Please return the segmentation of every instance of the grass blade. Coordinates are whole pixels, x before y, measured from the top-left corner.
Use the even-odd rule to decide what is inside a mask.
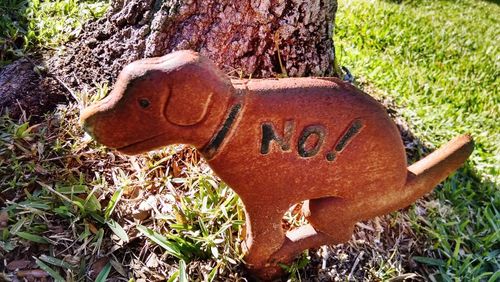
[[[127,242],[129,241],[129,238],[126,232],[120,224],[119,224],[115,221],[111,219],[107,221],[107,224],[114,234],[118,236],[122,241]]]
[[[98,282],[105,282],[111,270],[111,264],[109,263],[107,263],[101,271],[97,277],[95,281]]]
[[[218,262],[215,267],[211,270],[208,276],[208,282],[210,282],[214,281],[214,279],[217,273],[220,266],[220,265]]]
[[[52,193],[56,195],[62,199],[67,202],[75,205],[80,209],[83,211],[84,210],[84,206],[77,200],[82,200],[78,198],[76,198],[76,201],[74,201],[62,194],[55,190],[49,185],[45,183],[38,181],[36,181],[41,187]]]
[[[68,269],[72,269],[75,267],[70,264],[62,260],[49,256],[42,254],[39,259],[45,262],[50,264]]]
[[[99,253],[102,245],[102,243],[104,236],[104,232],[103,228],[100,228],[97,232],[95,236],[94,251],[94,253]]]
[[[144,226],[138,224],[137,228],[143,235],[147,237],[154,242],[165,249],[168,253],[178,258],[183,260],[187,260],[180,250],[180,248],[175,244],[171,242],[164,236]]]
[[[99,201],[94,194],[93,191],[92,191],[83,202],[83,200],[80,201],[79,198],[75,198],[75,200],[79,200],[83,205],[86,211],[91,212],[100,212],[102,207]]]
[[[6,242],[0,241],[0,249],[2,249],[6,252],[10,252],[10,251],[14,250],[15,246],[10,242],[8,241]]]
[[[177,277],[178,279],[179,274],[179,270],[178,270],[174,272],[167,281],[168,282],[172,282],[176,281]]]
[[[56,191],[62,194],[67,194],[71,195],[76,194],[82,194],[87,193],[87,186],[83,185],[73,185],[71,186],[56,186]]]
[[[54,278],[54,281],[59,282],[64,282],[65,280],[58,272],[51,268],[40,260],[38,258],[34,257],[35,260],[37,265],[43,270],[47,272],[48,274]]]
[[[121,197],[123,193],[123,188],[118,188],[120,189],[117,189],[111,198],[105,210],[105,214],[104,215],[105,219],[109,219],[109,218]]]
[[[413,259],[417,262],[423,263],[428,265],[441,266],[445,266],[445,262],[442,260],[433,258],[417,256],[414,256]]]
[[[34,242],[42,244],[47,244],[49,243],[46,238],[43,237],[38,235],[33,234],[26,232],[25,232],[20,231],[16,233],[17,236],[24,239]]]
[[[16,235],[24,224],[25,224],[26,220],[27,219],[23,217],[22,219],[21,219],[15,224],[10,228],[10,232],[12,235]]]
[[[109,261],[110,262],[112,266],[115,270],[116,271],[123,277],[128,277],[127,273],[123,267],[121,263],[113,259]]]
[[[488,281],[489,282],[499,281],[500,277],[500,271],[495,272],[493,275],[492,275]]]
[[[186,262],[184,260],[180,260],[179,263],[179,282],[188,282],[188,277],[186,271]]]

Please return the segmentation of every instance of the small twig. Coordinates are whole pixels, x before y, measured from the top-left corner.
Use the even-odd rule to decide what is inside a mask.
[[[73,154],[71,155],[66,155],[50,158],[41,160],[40,162],[48,162],[62,159],[67,158],[75,158],[83,155],[85,154]]]
[[[25,111],[20,103],[18,99],[16,99],[16,103],[18,106],[22,114],[22,116],[21,117],[23,122],[26,122],[27,120],[26,112]]]
[[[362,258],[364,254],[364,251],[361,251],[359,255],[357,257],[350,272],[348,276],[348,279],[346,280],[350,281],[352,278],[352,276],[359,263]]]
[[[52,75],[51,73],[51,77],[52,77],[56,80],[68,91],[75,101],[77,101],[79,100],[73,90],[69,88],[70,87],[55,75]]]
[[[326,269],[327,264],[327,260],[329,256],[328,247],[328,245],[327,247],[326,245],[321,248],[322,250],[322,265],[321,269]]]
[[[285,66],[283,64],[281,56],[281,51],[279,46],[280,36],[279,30],[277,30],[274,35],[274,39],[275,47],[277,52],[278,60],[281,70],[282,74],[281,75],[285,77],[288,77]]]

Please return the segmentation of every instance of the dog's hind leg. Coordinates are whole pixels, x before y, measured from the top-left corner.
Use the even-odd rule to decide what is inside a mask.
[[[273,254],[269,261],[270,265],[261,270],[270,273],[276,273],[281,271],[278,266],[279,263],[288,264],[301,252],[306,249],[318,247],[322,245],[343,243],[351,238],[355,223],[350,215],[350,206],[348,202],[339,198],[332,198],[316,199],[304,202],[305,213],[310,223],[287,232],[283,243],[277,252]]]
[[[339,244],[348,241],[351,237],[354,230],[354,226],[357,220],[356,213],[352,208],[352,203],[348,200],[336,197],[328,197],[326,198],[312,199],[304,202],[303,208],[303,212],[306,218],[309,222],[317,231],[328,235],[330,244]]]

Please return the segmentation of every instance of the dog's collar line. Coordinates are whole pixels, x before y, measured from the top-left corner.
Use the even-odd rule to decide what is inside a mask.
[[[202,152],[206,159],[211,159],[215,155],[230,131],[241,109],[241,103],[237,103],[232,106],[223,124],[216,134],[212,137],[210,141],[202,150]]]

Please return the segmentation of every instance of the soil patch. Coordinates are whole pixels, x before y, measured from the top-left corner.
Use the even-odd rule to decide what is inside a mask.
[[[12,118],[18,119],[23,116],[30,117],[33,121],[40,120],[44,114],[54,109],[57,104],[66,102],[68,98],[66,94],[67,92],[63,85],[55,78],[49,75],[43,73],[42,69],[38,67],[36,62],[29,59],[25,58],[16,61],[0,70],[0,114],[4,114],[8,113]]]

